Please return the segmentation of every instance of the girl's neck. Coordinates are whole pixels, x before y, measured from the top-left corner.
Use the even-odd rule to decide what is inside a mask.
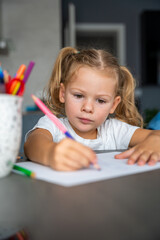
[[[72,124],[69,122],[73,130],[74,130],[77,135],[85,139],[93,139],[91,140],[96,139],[97,139],[97,129],[93,130],[89,132],[81,132],[75,128],[74,129],[74,125],[73,127]]]
[[[94,140],[92,139],[97,139],[97,129],[93,132],[86,133],[84,132],[85,133],[81,132],[77,132],[74,128],[74,130],[78,136],[79,136],[85,139],[89,139]]]

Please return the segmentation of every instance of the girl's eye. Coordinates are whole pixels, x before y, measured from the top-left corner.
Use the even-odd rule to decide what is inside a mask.
[[[83,95],[81,94],[74,94],[75,97],[79,99],[83,97]]]
[[[97,99],[98,103],[102,104],[106,103],[106,101],[102,99]]]

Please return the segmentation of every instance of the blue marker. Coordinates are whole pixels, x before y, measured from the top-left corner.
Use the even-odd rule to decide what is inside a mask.
[[[0,65],[0,82],[3,83],[4,76],[3,71]]]
[[[5,93],[6,91],[4,80],[4,76],[3,71],[0,65],[0,93]]]

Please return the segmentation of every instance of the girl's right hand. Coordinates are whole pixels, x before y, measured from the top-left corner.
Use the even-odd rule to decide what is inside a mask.
[[[50,148],[49,153],[49,163],[50,167],[58,171],[74,171],[83,168],[87,168],[92,162],[92,164],[96,164],[97,163],[97,159],[96,155],[93,150],[69,138],[64,139],[58,143],[54,143],[54,147],[53,144]]]

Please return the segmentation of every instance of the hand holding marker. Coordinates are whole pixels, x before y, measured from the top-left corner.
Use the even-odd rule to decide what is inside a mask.
[[[66,128],[59,120],[46,106],[41,100],[32,94],[31,96],[34,101],[39,108],[40,108],[42,112],[48,116],[52,121],[59,129],[62,132],[67,136],[65,137],[68,137],[72,139],[74,138],[70,135],[70,134]],[[95,163],[94,166],[97,170],[100,170],[100,166],[99,165]]]

